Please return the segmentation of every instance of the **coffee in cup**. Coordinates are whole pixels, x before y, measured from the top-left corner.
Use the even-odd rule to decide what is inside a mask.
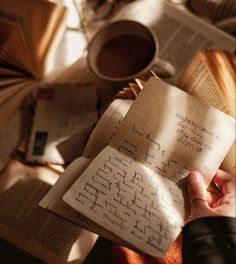
[[[149,71],[156,66],[161,67],[166,75],[172,76],[175,72],[174,67],[168,62],[160,59],[158,56],[159,47],[157,39],[150,29],[138,22],[130,20],[120,20],[107,25],[100,30],[91,41],[88,47],[88,64],[92,71],[99,77],[105,80],[115,82],[124,82],[132,80],[137,77],[142,77]]]

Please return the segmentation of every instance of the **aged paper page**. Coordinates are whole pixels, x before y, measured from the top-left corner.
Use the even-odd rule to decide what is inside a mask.
[[[0,129],[4,127],[18,110],[22,105],[27,96],[34,94],[36,91],[38,86],[38,82],[34,80],[30,79],[25,82],[16,84],[12,87],[12,88],[16,86],[21,87],[16,94],[16,95],[10,98],[2,104],[1,103],[0,110]]]
[[[29,81],[26,79],[19,79],[19,81],[18,83],[16,78],[16,82],[13,83],[9,86],[2,88],[0,88],[0,107],[6,102],[10,99],[14,97],[16,94],[22,90],[22,86],[24,86],[25,82]]]
[[[94,157],[104,148],[109,144],[111,140],[123,119],[126,114],[134,101],[130,100],[115,99],[109,106],[102,116],[91,134],[83,152],[83,156],[88,157],[86,158]]]
[[[41,75],[44,71],[45,61],[46,58],[49,54],[49,50],[54,44],[54,40],[58,38],[62,33],[60,29],[60,25],[64,30],[64,26],[63,26],[66,15],[66,9],[63,5],[56,4],[51,1],[43,0],[25,0],[23,5],[21,0],[9,0],[7,1],[2,1],[0,8],[0,17],[9,19],[9,20],[17,22],[20,24],[23,30],[26,41],[33,56],[34,61],[37,73]]]
[[[233,107],[227,104],[227,95],[225,95],[221,89],[220,85],[217,81],[219,80],[220,76],[214,71],[212,71],[207,62],[206,54],[205,56],[204,53],[199,53],[194,59],[181,77],[178,83],[179,87],[185,91],[199,99],[206,104],[214,107],[230,115],[235,116],[235,112]],[[234,95],[231,99],[233,100]]]
[[[142,251],[154,256],[163,256],[180,232],[184,221],[184,202],[182,192],[178,186],[181,180],[193,169],[201,171],[205,177],[206,184],[208,184],[231,145],[234,139],[234,132],[235,120],[216,109],[207,107],[195,98],[175,87],[169,85],[152,77],[138,96],[123,120],[109,146],[104,149],[95,159],[66,194],[63,199],[76,210],[103,226]],[[223,124],[225,131],[220,129]]]
[[[93,246],[97,238],[96,235],[81,228],[64,219],[53,214],[38,206],[40,200],[54,183],[58,179],[58,175],[53,172],[42,167],[28,167],[17,161],[13,160],[0,176],[0,206],[1,210],[0,219],[0,236],[6,240],[39,258],[47,263],[82,263],[85,258]]]
[[[235,119],[212,107],[207,106],[194,97],[173,86],[167,84],[160,80],[151,78],[146,85],[145,88],[136,99],[135,103],[127,114],[110,145],[139,162],[150,168],[159,174],[176,182],[185,177],[189,169],[199,171],[204,175],[206,184],[210,182],[232,144],[235,138]],[[214,163],[208,161],[213,159]]]
[[[229,173],[236,176],[236,144],[234,141],[234,143],[231,147],[229,151],[223,161],[220,167],[223,171],[224,170]]]
[[[125,155],[108,146],[95,158],[96,162],[92,162],[85,172],[73,186],[69,192],[64,196],[64,200],[77,210],[86,216],[124,240],[141,251],[154,256],[164,256],[171,244],[178,236],[184,223],[184,203],[181,191],[174,182],[162,177],[158,177],[156,173]]]
[[[5,64],[9,67],[10,66],[15,69],[35,76],[36,74],[35,69],[35,65],[33,60],[32,55],[27,44],[20,24],[16,22],[10,21],[6,19],[2,19],[0,14],[0,34],[1,44],[0,53],[1,63]],[[17,50],[15,46],[17,42]]]
[[[100,225],[79,213],[63,201],[62,198],[66,192],[80,176],[86,168],[90,163],[92,161],[84,157],[80,157],[75,160],[68,166],[64,172],[39,203],[40,206],[66,219],[75,224],[93,232],[99,234],[108,239],[117,243],[125,245],[131,247],[131,245],[129,245],[123,240],[119,237],[110,232],[106,229]]]

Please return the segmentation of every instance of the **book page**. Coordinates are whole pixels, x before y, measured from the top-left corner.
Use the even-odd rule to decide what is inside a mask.
[[[211,107],[207,107],[195,98],[178,89],[152,77],[145,85],[121,123],[109,146],[104,149],[93,161],[64,196],[64,201],[78,211],[136,247],[140,250],[154,256],[163,256],[180,232],[184,222],[184,201],[182,192],[180,188],[182,180],[186,177],[190,170],[197,170],[204,174],[206,186],[209,184],[216,171],[234,140],[234,133],[235,119]],[[221,130],[222,124],[225,129]]]
[[[44,72],[45,60],[48,54],[49,54],[50,46],[53,45],[54,40],[60,32],[59,27],[63,25],[65,19],[66,13],[66,9],[63,5],[56,4],[51,1],[43,0],[25,0],[23,5],[21,0],[9,0],[7,1],[2,1],[0,8],[0,17],[4,18],[20,23],[27,43],[32,54],[36,67],[36,71],[40,76]]]
[[[117,129],[134,101],[130,100],[115,99],[108,107],[99,120],[99,121],[91,134],[83,152],[83,156],[87,157],[88,158],[94,157],[104,148],[109,144]]]
[[[145,86],[146,89],[141,91],[140,95],[136,99],[120,126],[110,145],[116,149],[171,180],[177,182],[186,176],[189,170],[199,170],[205,177],[205,183],[208,185],[232,144],[235,138],[235,120],[231,116],[227,115],[213,107],[209,107],[194,97],[175,87],[155,78],[151,78]],[[208,161],[214,159],[214,164]],[[221,130],[224,126],[224,131]]]
[[[40,200],[55,182],[59,176],[53,172],[43,167],[28,167],[17,161],[13,160],[0,176],[0,206],[1,210],[0,219],[0,236],[4,239],[37,257],[47,263],[82,263],[93,246],[97,238],[96,235],[81,228],[64,219],[53,214],[38,206]]]
[[[1,99],[1,95],[5,93],[6,90],[12,90],[10,89],[12,85],[21,83],[26,81],[29,79],[26,77],[20,77],[14,76],[14,78],[12,78],[8,76],[4,76],[4,75],[3,73],[0,85],[0,97]]]
[[[101,234],[105,238],[115,242],[133,248],[134,250],[138,250],[135,247],[129,244],[125,241],[92,220],[79,213],[63,201],[62,198],[66,192],[80,176],[89,164],[90,164],[91,160],[84,157],[79,157],[70,164],[62,174],[56,182],[50,189],[48,192],[39,203],[40,206],[64,218],[77,225],[97,234]]]
[[[32,55],[27,44],[21,27],[19,23],[0,18],[0,37],[1,41],[0,50],[0,62],[4,63],[9,68],[17,69],[21,72],[25,72],[25,75],[32,76],[37,76],[35,69],[35,63],[32,57]],[[15,46],[17,42],[17,50]]]
[[[3,78],[12,78],[10,79],[17,78],[21,78],[26,77],[25,72],[21,71],[18,70],[20,69],[14,68],[6,64],[0,64],[0,73]]]
[[[228,103],[227,95],[224,94],[220,85],[218,81],[220,77],[218,72],[211,70],[218,65],[213,65],[210,67],[206,53],[201,52],[197,54],[197,55],[181,76],[178,82],[179,87],[185,91],[199,99],[206,104],[214,107],[230,115],[235,116],[235,106],[233,107],[226,103]],[[231,85],[232,81],[228,84],[232,86],[232,90],[235,89],[235,84]],[[210,56],[215,56],[213,52]],[[222,69],[221,74],[225,74]],[[232,96],[233,101],[234,96]]]
[[[12,86],[13,89],[16,89],[13,87],[18,86],[16,87],[21,87],[20,89],[16,88],[19,91],[15,94],[16,95],[9,98],[0,106],[0,121],[1,119],[0,125],[0,129],[4,127],[11,119],[14,114],[15,113],[16,113],[19,108],[23,103],[27,96],[34,94],[34,92],[36,92],[38,86],[38,82],[34,80],[30,79],[27,80],[21,83],[18,83]]]
[[[165,0],[138,0],[127,4],[127,3],[114,14],[110,20],[114,21],[122,19],[129,19],[138,21],[149,27],[154,33],[158,41],[159,47],[159,57],[172,63],[176,70],[176,75],[172,78],[168,79],[168,82],[175,84],[181,74],[185,68],[191,61],[195,55],[200,50],[206,50],[214,48],[219,49],[226,50],[233,53],[235,49],[235,38],[213,26],[190,12],[181,5],[175,5]]]
[[[22,87],[21,87],[25,82],[29,81],[29,79],[23,78],[13,78],[15,79],[10,79],[9,82],[6,78],[6,86],[0,87],[0,107],[6,102],[12,98],[19,92],[21,91]],[[4,84],[4,79],[2,82],[3,86]],[[11,80],[13,81],[11,82],[10,80]]]
[[[95,160],[80,177],[63,199],[73,207],[84,215],[141,251],[154,256],[162,257],[179,234],[184,223],[184,203],[181,191],[176,184],[166,178],[160,177],[153,171],[109,146],[107,146],[96,158]]]

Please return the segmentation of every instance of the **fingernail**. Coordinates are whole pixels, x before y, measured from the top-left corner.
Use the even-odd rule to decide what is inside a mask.
[[[192,172],[191,172],[188,178],[188,180],[190,184],[199,183],[201,179],[200,178],[200,174],[198,172],[194,171]]]

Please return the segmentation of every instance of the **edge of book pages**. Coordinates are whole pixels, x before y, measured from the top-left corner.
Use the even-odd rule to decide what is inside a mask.
[[[10,21],[7,23],[15,24],[18,35],[18,43],[20,40],[22,44],[21,46],[26,52],[30,52],[30,55],[22,58],[20,52],[18,55],[18,59],[29,61],[27,68],[33,65],[34,69],[31,69],[30,73],[34,75],[35,78],[40,78],[48,72],[47,67],[50,67],[51,60],[54,55],[55,49],[59,42],[65,29],[67,14],[67,9],[62,5],[52,1],[42,0],[36,1],[28,0],[24,1],[24,6],[20,0],[10,0],[2,3],[0,9],[0,17]],[[15,50],[16,54],[19,51]],[[42,21],[42,14],[44,18]]]

